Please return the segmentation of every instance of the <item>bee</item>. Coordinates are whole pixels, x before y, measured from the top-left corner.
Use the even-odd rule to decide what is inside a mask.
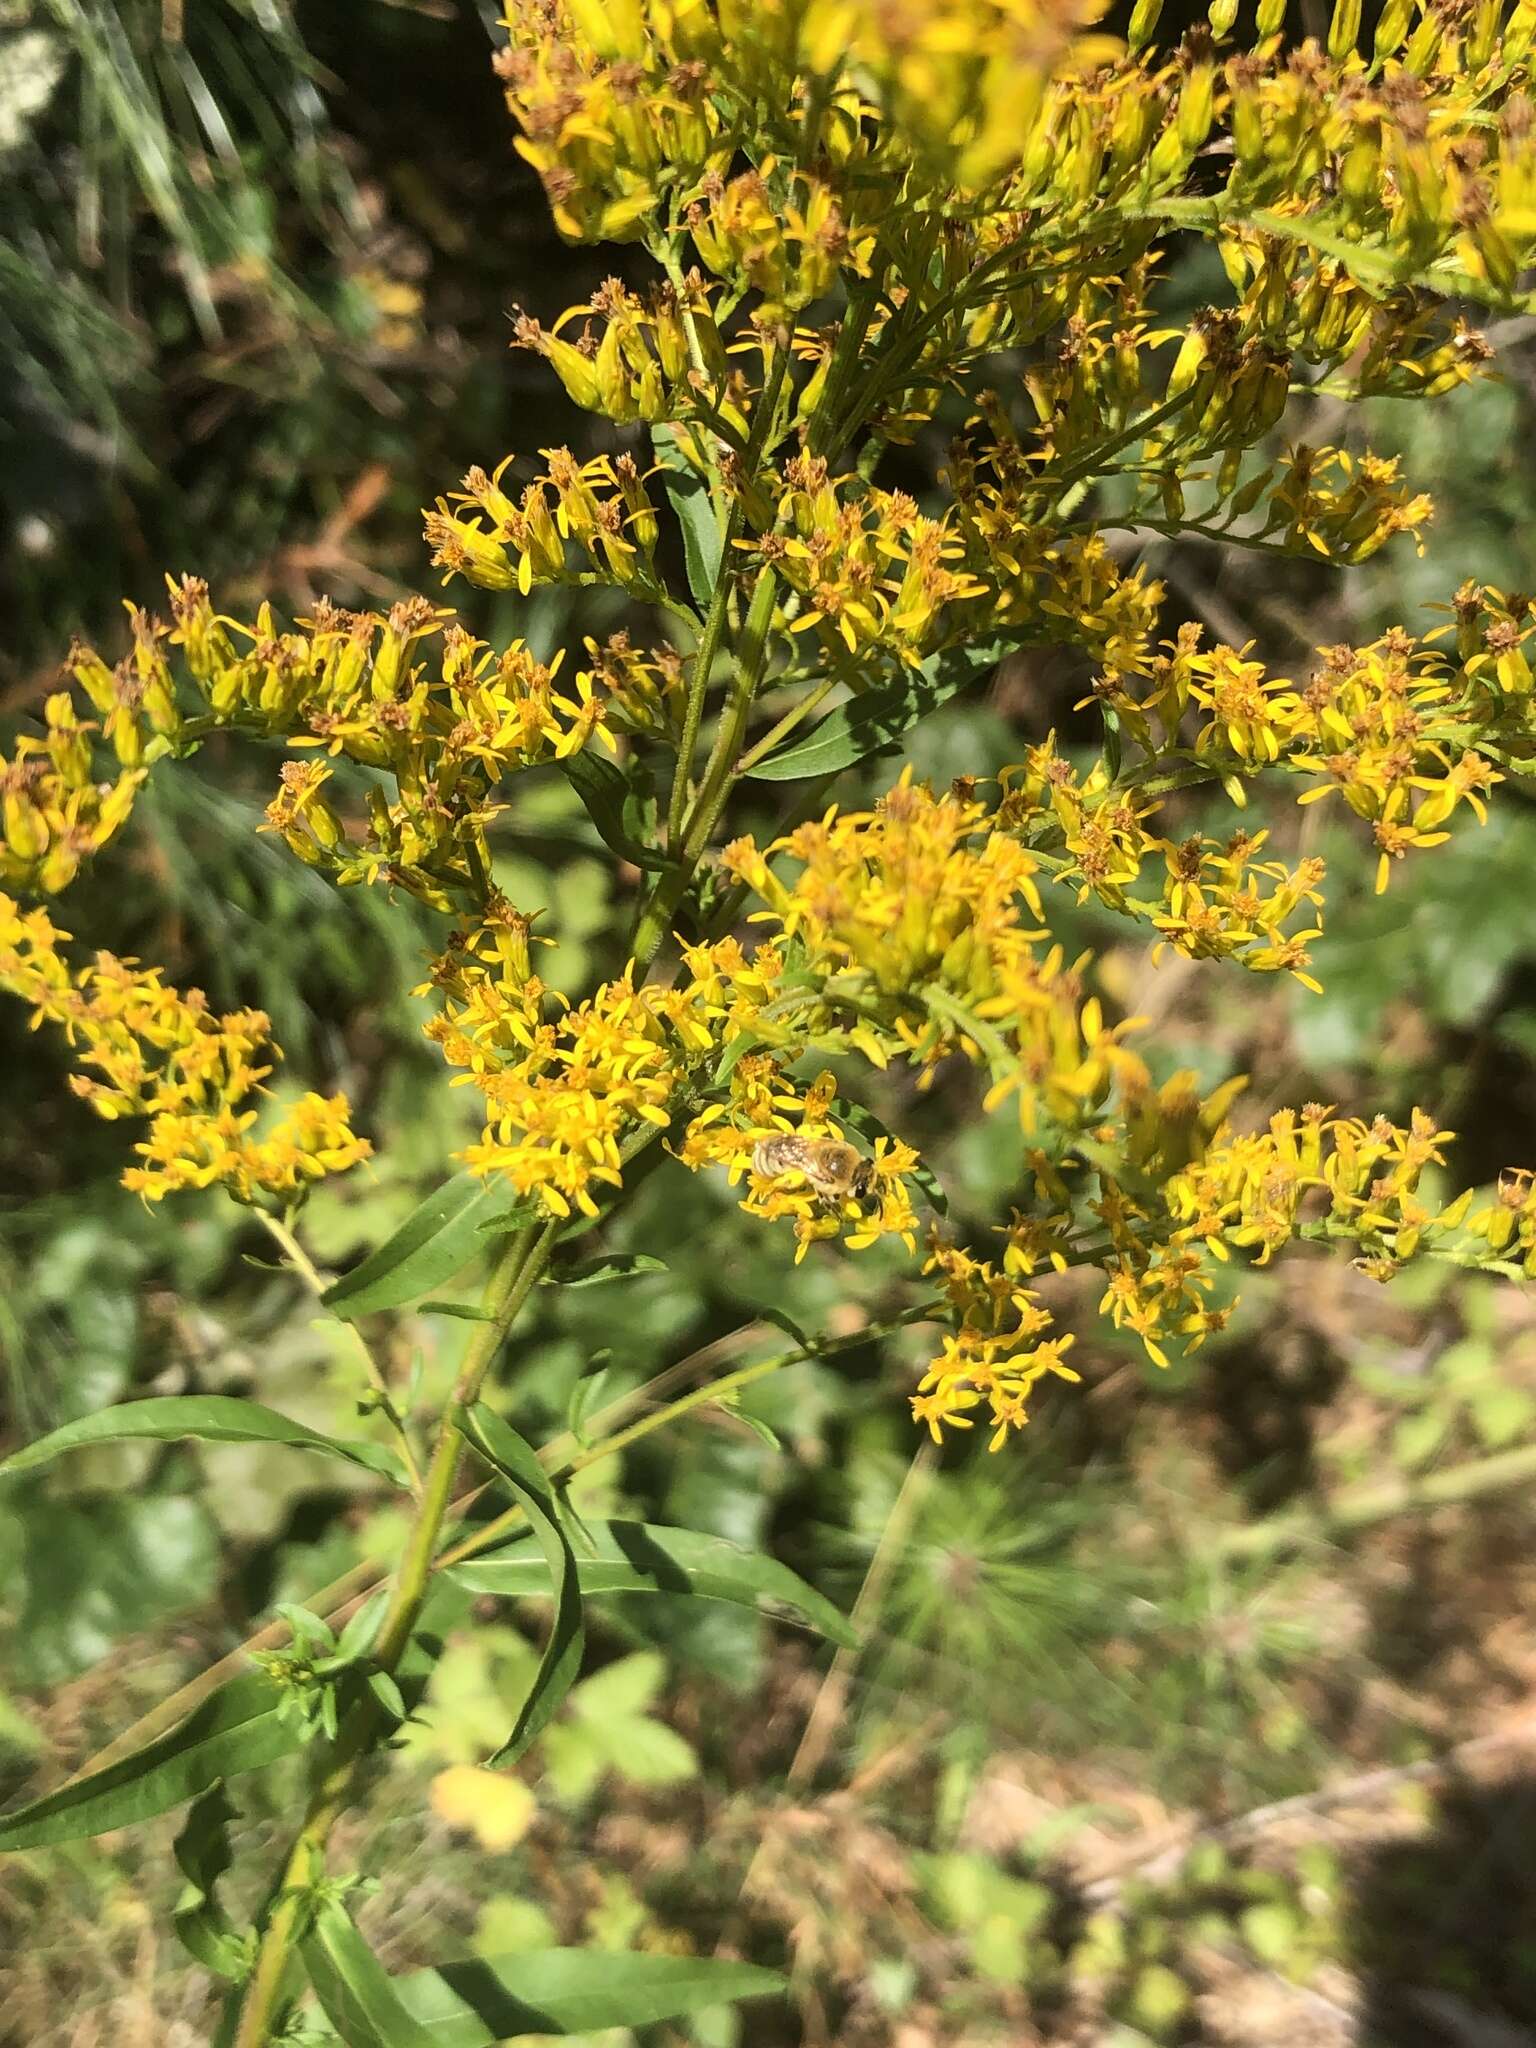
[[[766,1178],[778,1178],[795,1172],[802,1176],[816,1195],[829,1206],[840,1207],[851,1200],[863,1209],[872,1197],[875,1167],[852,1146],[837,1139],[814,1139],[782,1133],[758,1141],[751,1160],[755,1171]]]

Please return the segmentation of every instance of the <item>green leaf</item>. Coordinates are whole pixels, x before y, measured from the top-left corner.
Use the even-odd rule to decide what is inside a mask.
[[[595,1554],[575,1560],[583,1595],[625,1592],[684,1595],[750,1607],[768,1606],[839,1644],[856,1647],[857,1638],[838,1608],[780,1561],[717,1537],[690,1530],[623,1521],[589,1522]],[[552,1580],[545,1561],[527,1541],[451,1567],[451,1577],[469,1591],[515,1597],[548,1592]]]
[[[536,1951],[451,1964],[407,1974],[394,1980],[402,2005],[427,2028],[432,2048],[481,2048],[525,2036],[585,2034],[613,2027],[640,2027],[663,2022],[709,2006],[782,1992],[783,1978],[759,1966],[724,1960],[570,1948]]]
[[[561,1522],[550,1482],[530,1446],[501,1418],[479,1403],[457,1421],[468,1442],[494,1467],[523,1508],[547,1566],[555,1608],[553,1626],[531,1688],[508,1739],[488,1761],[492,1764],[511,1763],[524,1753],[555,1712],[579,1672],[584,1648],[584,1628],[577,1563]]]
[[[239,1816],[219,1779],[193,1802],[173,1850],[186,1884],[173,1912],[176,1931],[183,1944],[197,1961],[220,1976],[236,1980],[248,1965],[248,1949],[216,1899],[216,1886],[234,1860],[228,1832],[230,1822]]]
[[[838,772],[888,745],[978,676],[988,672],[1021,642],[1016,636],[942,650],[928,658],[917,672],[904,675],[837,708],[805,738],[766,757],[746,772],[753,779],[780,781],[817,777]]]
[[[663,423],[652,428],[652,441],[667,498],[682,531],[687,579],[691,594],[702,611],[709,608],[719,576],[723,550],[722,530],[708,485],[687,458],[675,429]]]
[[[301,1748],[305,1736],[293,1718],[280,1713],[281,1691],[265,1677],[253,1675],[235,1680],[215,1693],[176,1729],[126,1758],[0,1818],[0,1851],[29,1849],[82,1838],[127,1826],[173,1809],[205,1792],[220,1779],[263,1767]]]
[[[386,1972],[338,1899],[328,1898],[320,1902],[303,1943],[304,1962],[321,2005],[348,2048],[440,2048],[440,2038],[413,2015],[402,1998],[395,1980]]]
[[[647,814],[647,805],[632,779],[621,768],[589,747],[562,759],[559,765],[577,793],[604,844],[621,858],[642,869],[658,870],[668,865],[650,841],[653,821]]]
[[[202,1395],[154,1397],[120,1405],[65,1425],[0,1462],[0,1479],[12,1477],[46,1464],[67,1451],[119,1440],[192,1440],[227,1443],[272,1442],[315,1451],[346,1460],[404,1487],[407,1480],[396,1456],[384,1447],[327,1436],[253,1401],[226,1396]]]
[[[547,1276],[543,1284],[569,1289],[578,1289],[616,1280],[669,1270],[665,1262],[649,1255],[634,1254],[600,1257]]]
[[[466,1173],[455,1176],[424,1200],[389,1239],[322,1295],[322,1304],[345,1321],[415,1301],[453,1277],[483,1246],[482,1226],[494,1222],[508,1233],[533,1215],[532,1205],[499,1213],[506,1192],[497,1182]]]
[[[435,1299],[416,1304],[416,1314],[437,1314],[460,1320],[487,1322],[496,1320],[495,1312],[475,1303],[462,1303]]]

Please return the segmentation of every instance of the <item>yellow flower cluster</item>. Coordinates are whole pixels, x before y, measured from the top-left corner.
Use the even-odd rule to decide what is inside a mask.
[[[958,567],[966,546],[949,519],[925,517],[907,493],[862,489],[856,498],[842,496],[823,459],[805,454],[786,462],[775,529],[749,545],[759,560],[775,565],[800,602],[788,628],[793,635],[814,630],[834,663],[885,647],[913,665],[942,633],[948,607],[987,596],[988,584]]]
[[[1275,764],[1311,780],[1303,805],[1338,792],[1356,815],[1371,824],[1378,851],[1378,889],[1386,888],[1391,863],[1411,848],[1441,844],[1449,822],[1463,804],[1482,821],[1485,795],[1504,778],[1495,763],[1528,760],[1536,743],[1531,717],[1532,670],[1527,650],[1536,632],[1536,605],[1470,584],[1456,595],[1456,661],[1430,641],[1422,644],[1396,628],[1365,648],[1325,647],[1307,684],[1268,675],[1261,663],[1226,645],[1202,651],[1198,627],[1186,627],[1153,667],[1147,686],[1130,687],[1107,675],[1096,692],[1129,735],[1161,766],[1185,761],[1229,777],[1253,775]],[[1193,750],[1179,744],[1184,721],[1195,719]],[[1060,770],[1049,763],[1033,777],[1036,785]],[[1133,848],[1127,846],[1121,861],[1130,880]]]
[[[837,1089],[832,1074],[823,1073],[803,1091],[791,1081],[781,1061],[765,1053],[747,1053],[738,1060],[730,1073],[728,1098],[705,1106],[689,1123],[677,1155],[692,1171],[723,1165],[733,1186],[745,1177],[748,1190],[740,1206],[748,1213],[768,1220],[793,1219],[799,1263],[813,1241],[840,1236],[849,1250],[864,1249],[886,1236],[898,1237],[911,1252],[917,1226],[907,1179],[918,1162],[915,1151],[881,1134],[865,1164],[866,1182],[859,1191],[818,1183],[817,1146],[847,1147],[847,1140],[831,1113]],[[759,1146],[786,1136],[799,1142],[787,1154],[808,1164],[783,1163],[773,1173],[762,1170]]]
[[[727,181],[712,167],[699,182],[698,197],[689,203],[685,217],[691,239],[709,270],[720,280],[742,280],[760,295],[758,318],[777,321],[826,294],[840,276],[868,277],[876,241],[875,229],[868,222],[850,222],[834,189],[820,177],[793,170],[771,156]]]
[[[112,782],[99,782],[93,772],[91,737],[99,728],[79,718],[68,692],[51,693],[44,706],[45,735],[21,735],[9,759],[0,755],[0,882],[32,893],[55,894],[71,883],[83,860],[101,848],[121,827],[131,810],[145,771],[137,765],[120,765]]]
[[[664,279],[643,295],[629,290],[618,279],[608,279],[587,303],[567,309],[549,331],[528,315],[518,317],[514,344],[547,358],[573,403],[623,424],[673,422],[697,414],[725,439],[745,440],[747,397],[743,378],[731,366],[709,294],[698,272],[692,270],[678,287]],[[578,320],[582,327],[574,342],[560,331]]]
[[[1008,833],[988,830],[986,809],[964,790],[937,798],[906,771],[873,812],[829,813],[770,846],[802,864],[794,883],[782,880],[750,839],[728,845],[722,860],[767,906],[753,916],[776,924],[786,943],[786,960],[812,982],[806,1027],[838,1026],[849,1043],[882,1068],[895,1055],[910,1059],[930,1081],[940,1061],[957,1051],[990,1067],[993,1079],[987,1107],[1017,1095],[1021,1125],[1030,1131],[1040,1117],[1069,1126],[1096,1110],[1118,1078],[1141,1082],[1145,1067],[1121,1042],[1123,1027],[1110,1026],[1057,945],[1041,950],[1043,909],[1036,880],[1041,864]]]
[[[928,1366],[910,1403],[916,1420],[926,1425],[934,1442],[942,1442],[944,1428],[970,1429],[977,1420],[973,1412],[985,1405],[992,1432],[989,1449],[1000,1450],[1010,1432],[1027,1424],[1029,1397],[1038,1383],[1049,1376],[1076,1383],[1082,1376],[1062,1361],[1075,1340],[1071,1333],[1041,1340],[1052,1319],[1032,1291],[990,1262],[977,1260],[956,1246],[935,1237],[924,1272],[942,1275],[943,1292],[955,1325]]]
[[[9,897],[0,894],[0,987],[31,1006],[33,1027],[48,1022],[62,1030],[81,1065],[94,1071],[72,1077],[73,1090],[105,1119],[145,1118],[149,1132],[134,1148],[145,1164],[126,1171],[122,1184],[154,1202],[177,1190],[223,1185],[236,1200],[251,1203],[264,1193],[290,1202],[321,1177],[343,1171],[370,1155],[370,1144],[351,1130],[346,1097],[307,1094],[258,1136],[254,1100],[279,1054],[270,1041],[267,1016],[252,1009],[215,1016],[196,989],[184,995],[164,985],[158,972],[102,951],[88,967],[72,968],[57,949],[68,938],[40,908],[26,913]]]
[[[233,726],[285,741],[302,757],[286,763],[266,821],[299,857],[343,885],[382,880],[445,910],[462,894],[477,894],[488,865],[484,826],[500,807],[494,792],[507,774],[535,763],[568,757],[597,737],[613,745],[594,671],[578,671],[568,693],[557,688],[557,668],[537,662],[519,640],[497,654],[424,598],[403,599],[386,614],[344,612],[324,601],[291,631],[279,631],[267,606],[246,626],[215,613],[205,584],[186,577],[170,586],[173,624],[134,614],[135,656],[113,672],[89,649],[74,649],[70,668],[100,713],[119,758],[152,759],[156,751],[189,751],[214,726]],[[366,817],[350,829],[327,794],[337,756],[389,773],[394,794],[377,782],[367,795]],[[166,648],[179,648],[200,709],[182,713]]]
[[[1536,1174],[1528,1169],[1511,1169],[1501,1175],[1494,1203],[1467,1215],[1466,1228],[1469,1236],[1488,1246],[1486,1262],[1499,1270],[1509,1271],[1528,1279],[1536,1279]]]
[[[692,1062],[714,1045],[704,1015],[717,1006],[690,991],[637,986],[632,973],[599,987],[587,1001],[569,1010],[531,969],[530,921],[495,894],[482,918],[435,963],[431,983],[444,1002],[426,1032],[484,1097],[487,1123],[481,1140],[464,1155],[472,1171],[504,1174],[519,1195],[536,1197],[549,1215],[597,1214],[597,1194],[621,1186],[626,1143],[666,1128]]]
[[[1258,858],[1269,835],[1238,830],[1222,841],[1196,834],[1175,842],[1148,829],[1159,802],[1116,784],[1101,760],[1080,778],[1049,738],[1030,751],[1024,762],[1004,769],[997,824],[1018,831],[1038,861],[1054,870],[1056,879],[1076,887],[1079,902],[1093,894],[1111,910],[1148,921],[1168,945],[1192,958],[1228,959],[1257,972],[1287,971],[1316,991],[1307,944],[1320,933],[1324,862],[1311,856],[1289,867],[1282,860]],[[1134,895],[1148,859],[1161,858],[1161,892],[1153,897]],[[1299,915],[1306,922],[1299,930],[1290,922]]]
[[[638,598],[665,603],[667,595],[655,576],[655,551],[659,534],[657,511],[631,456],[600,456],[582,465],[564,448],[542,450],[547,470],[514,501],[500,486],[511,456],[490,476],[477,467],[466,474],[460,491],[438,501],[425,526],[434,564],[483,588],[526,593],[536,585],[605,583],[626,589]],[[567,560],[572,542],[579,554]]]
[[[734,938],[685,949],[684,972],[672,987],[637,983],[631,971],[570,1010],[532,971],[530,920],[495,896],[482,920],[435,963],[430,984],[444,1004],[426,1032],[484,1097],[487,1123],[481,1140],[463,1155],[473,1172],[504,1175],[519,1195],[536,1197],[548,1214],[596,1214],[603,1193],[621,1187],[625,1157],[707,1096],[687,1123],[676,1154],[690,1170],[724,1166],[733,1183],[748,1175],[745,1209],[766,1219],[792,1218],[801,1257],[812,1241],[841,1234],[854,1250],[894,1233],[911,1243],[915,1223],[906,1181],[917,1156],[892,1140],[876,1140],[865,1199],[830,1202],[803,1176],[759,1173],[752,1159],[759,1142],[788,1133],[816,1139],[836,1138],[830,1075],[802,1090],[788,1077],[783,1059],[748,1049],[765,1035],[795,1036],[771,1020],[783,965],[779,951],[768,945],[749,957]]]

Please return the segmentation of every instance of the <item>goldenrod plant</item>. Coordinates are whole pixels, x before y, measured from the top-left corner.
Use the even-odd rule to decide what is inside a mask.
[[[914,1424],[1007,1447],[1042,1380],[1078,1378],[1051,1306],[1055,1275],[1093,1268],[1104,1318],[1136,1334],[1154,1365],[1204,1342],[1232,1312],[1216,1270],[1322,1240],[1384,1279],[1415,1258],[1536,1276],[1536,1180],[1515,1164],[1495,1190],[1446,1196],[1451,1137],[1422,1109],[1404,1125],[1316,1102],[1245,1119],[1241,1081],[1153,1080],[1140,1024],[1056,931],[1087,898],[1154,947],[1315,986],[1307,951],[1327,911],[1324,864],[1273,845],[1248,802],[1257,784],[1343,805],[1376,851],[1380,890],[1536,766],[1531,598],[1465,586],[1424,629],[1325,649],[1295,677],[1163,617],[1164,589],[1135,560],[1137,536],[1186,536],[1347,567],[1420,534],[1433,507],[1390,459],[1305,438],[1318,400],[1438,399],[1491,366],[1469,314],[1533,309],[1536,0],[1390,0],[1363,39],[1359,0],[1340,0],[1323,43],[1287,34],[1285,0],[1228,1],[1167,48],[1148,0],[1112,35],[1086,0],[525,0],[497,60],[513,119],[567,239],[636,245],[625,271],[548,327],[524,315],[513,330],[578,405],[612,422],[607,453],[520,448],[437,500],[425,535],[444,586],[618,592],[628,623],[551,659],[476,638],[434,594],[371,612],[228,618],[195,576],[173,578],[164,616],[136,608],[123,660],[74,647],[62,689],[4,766],[0,981],[73,1050],[83,1100],[136,1132],[126,1182],[150,1203],[220,1184],[318,1282],[301,1236],[305,1193],[370,1153],[340,1095],[261,1109],[277,1053],[260,1013],[219,1014],[135,961],[82,953],[43,907],[127,818],[143,782],[230,730],[282,752],[267,828],[335,885],[412,897],[444,921],[423,981],[431,1040],[483,1104],[483,1130],[415,1217],[323,1298],[359,1336],[359,1389],[378,1439],[335,1441],[254,1402],[202,1396],[143,1399],[67,1425],[9,1461],[30,1470],[76,1445],[132,1436],[275,1440],[349,1459],[396,1486],[408,1511],[398,1554],[274,1621],[255,1663],[217,1687],[191,1687],[107,1762],[0,1823],[0,1848],[56,1843],[187,1804],[180,1927],[196,1957],[231,1980],[221,2042],[422,2043],[652,2020],[771,1984],[748,1964],[658,1957],[522,1957],[484,1986],[386,1974],[358,1934],[332,1830],[414,1706],[434,1652],[430,1599],[456,1578],[551,1594],[554,1618],[537,1676],[493,1767],[523,1756],[582,1669],[582,1585],[774,1599],[834,1636],[843,1621],[781,1566],[679,1530],[581,1522],[562,1499],[572,1472],[755,1376],[847,1342],[816,1335],[670,1403],[534,1450],[518,1431],[517,1315],[537,1283],[573,1277],[572,1241],[614,1214],[640,1171],[720,1174],[797,1262],[899,1245],[911,1286],[895,1322],[934,1331]],[[519,837],[519,775],[542,766],[568,776],[636,901],[623,969],[571,1002],[540,979],[538,912],[497,889],[496,851]],[[915,723],[1022,647],[1075,649],[1102,742],[1091,758],[1048,737],[1000,774],[935,790],[895,759],[871,807],[838,800],[841,771],[895,753]],[[1024,1200],[979,1249],[951,1235],[935,1175],[860,1099],[860,1072],[906,1068],[919,1090],[974,1068],[984,1113],[1015,1120]],[[402,1399],[363,1333],[481,1257],[491,1265],[453,1389],[433,1416]],[[233,1925],[214,1895],[232,1852],[225,1781],[304,1749],[309,1802],[249,1928]],[[1218,300],[1170,326],[1159,281],[1172,244],[1208,240],[1226,280]],[[890,454],[942,437],[949,449],[931,502],[894,486]],[[1175,828],[1191,788],[1234,813],[1223,834]],[[733,816],[780,800],[780,830],[733,836]],[[486,1486],[502,1511],[464,1520]]]

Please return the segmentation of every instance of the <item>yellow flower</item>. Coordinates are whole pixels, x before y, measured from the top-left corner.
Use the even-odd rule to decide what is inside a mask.
[[[72,1077],[73,1090],[105,1119],[147,1119],[148,1135],[133,1148],[145,1164],[126,1170],[122,1182],[149,1202],[179,1190],[223,1185],[235,1199],[251,1203],[263,1194],[292,1200],[319,1178],[345,1170],[370,1155],[370,1143],[352,1132],[346,1097],[307,1094],[259,1135],[255,1097],[280,1054],[270,1040],[268,1018],[254,1009],[214,1016],[198,989],[183,995],[163,985],[158,971],[101,952],[90,966],[72,969],[57,948],[67,938],[41,910],[23,914],[11,898],[0,894],[0,986],[30,1005],[34,1027],[48,1021],[62,1030],[85,1072]]]

